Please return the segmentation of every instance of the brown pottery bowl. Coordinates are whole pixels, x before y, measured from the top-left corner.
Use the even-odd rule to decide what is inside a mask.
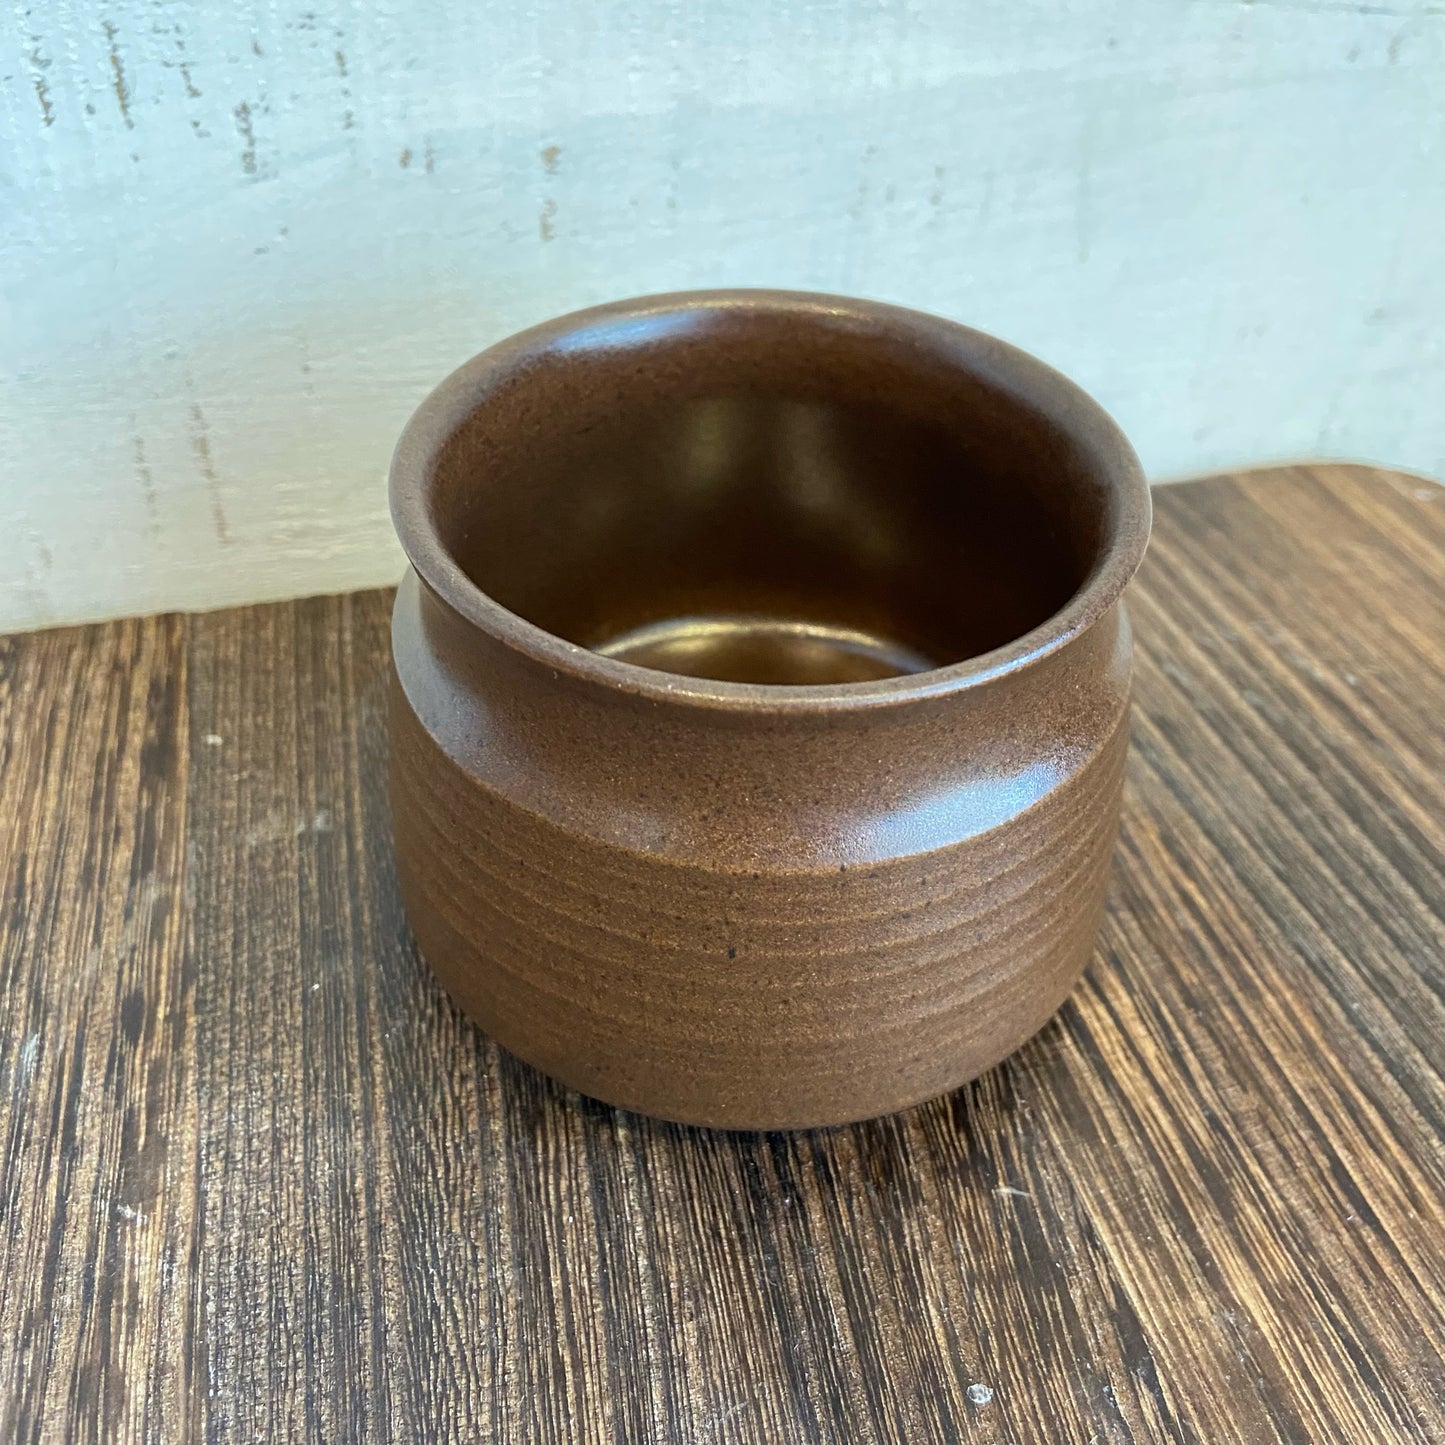
[[[1119,598],[1145,551],[1151,508],[1137,459],[1111,419],[1069,381],[1018,350],[952,322],[884,305],[821,295],[739,291],[660,296],[583,311],[512,337],[465,364],[424,400],[399,441],[390,475],[393,516],[412,565],[394,605],[391,793],[402,890],[419,948],[461,1007],[515,1054],[590,1096],[675,1120],[745,1129],[824,1125],[885,1113],[955,1088],[1014,1051],[1056,1011],[1089,959],[1103,905],[1126,753],[1131,642]]]

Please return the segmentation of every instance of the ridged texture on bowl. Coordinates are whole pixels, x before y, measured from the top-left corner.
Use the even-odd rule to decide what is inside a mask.
[[[1056,658],[969,695],[935,700],[917,720],[869,712],[787,726],[618,700],[594,716],[559,683],[552,712],[505,663],[458,672],[444,663],[454,622],[411,578],[397,600],[391,791],[403,890],[421,950],[458,1003],[508,1048],[566,1083],[609,1102],[683,1121],[743,1128],[823,1125],[888,1112],[958,1086],[1012,1052],[1053,1014],[1087,963],[1102,909],[1127,747],[1128,632],[1117,609]],[[786,772],[768,763],[769,752],[793,750],[796,763]],[[943,800],[921,811],[898,800],[922,795]]]

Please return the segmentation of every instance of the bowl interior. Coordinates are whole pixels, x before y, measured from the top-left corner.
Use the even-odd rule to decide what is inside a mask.
[[[908,313],[702,304],[540,329],[491,352],[481,391],[436,453],[425,481],[428,509],[442,543],[477,587],[513,613],[571,642],[647,667],[734,682],[799,685],[872,680],[956,663],[1010,642],[1047,620],[1079,589],[1099,557],[1109,501],[1062,425],[1017,385],[990,375],[986,339],[943,322],[922,330],[899,319]]]

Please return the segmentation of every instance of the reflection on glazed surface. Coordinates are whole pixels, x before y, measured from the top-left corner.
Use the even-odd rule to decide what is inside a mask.
[[[1053,761],[1039,761],[1007,774],[956,783],[912,803],[896,806],[880,817],[867,819],[859,826],[856,846],[860,856],[867,859],[912,856],[978,836],[1013,819],[1048,795],[1064,778],[1066,771]]]
[[[927,671],[939,665],[927,656],[877,633],[818,622],[749,615],[720,615],[669,619],[636,627],[593,648],[598,653],[644,667],[680,675],[743,683],[791,685],[821,685],[869,681]]]

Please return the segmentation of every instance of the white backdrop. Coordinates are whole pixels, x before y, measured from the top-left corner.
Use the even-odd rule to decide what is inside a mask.
[[[958,0],[672,0],[413,3],[409,0],[271,0],[267,4],[59,0],[9,8],[0,36],[0,628],[321,591],[395,579],[399,566],[385,510],[383,474],[393,438],[416,400],[451,367],[496,337],[556,312],[629,293],[708,284],[780,285],[848,291],[938,310],[1010,338],[1071,373],[1116,412],[1156,478],[1265,459],[1334,454],[1445,473],[1445,281],[1439,224],[1445,211],[1445,114],[1439,100],[1445,18],[1428,4],[1106,0],[1070,5]]]

